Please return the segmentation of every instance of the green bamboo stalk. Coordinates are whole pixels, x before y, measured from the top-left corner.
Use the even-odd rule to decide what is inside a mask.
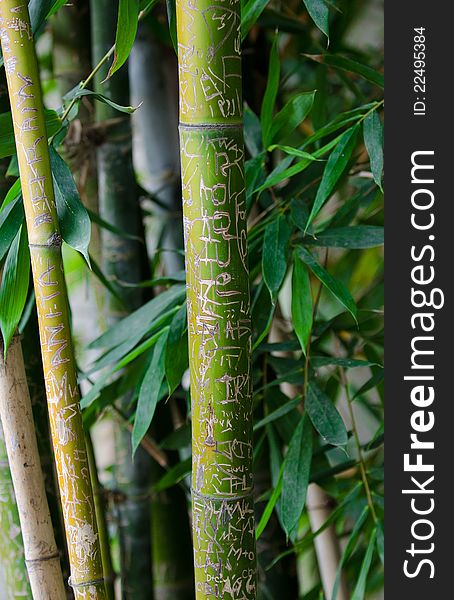
[[[62,571],[65,582],[69,579],[70,573],[68,551],[65,536],[63,518],[52,446],[45,387],[42,364],[40,357],[36,350],[40,344],[37,313],[34,308],[24,329],[22,346],[27,380],[31,401],[40,461],[44,479],[46,493],[56,541],[59,551]],[[72,592],[68,586],[67,592],[72,598]]]
[[[30,598],[31,592],[25,563],[23,541],[20,527],[19,516],[11,477],[2,426],[0,422],[0,600],[12,600]]]
[[[180,95],[180,134],[186,267],[192,410],[193,492],[193,532],[196,592],[197,599],[232,598],[255,599],[257,594],[252,462],[252,390],[250,369],[251,337],[249,283],[247,260],[246,211],[244,183],[240,37],[240,0],[230,0],[215,6],[208,0],[177,0],[177,17]]]
[[[104,494],[104,490],[99,481],[98,472],[91,435],[87,431],[86,436],[87,453],[94,496],[95,508],[98,527],[103,567],[105,582],[109,600],[114,600],[115,595],[114,591],[115,575],[112,564],[106,516],[106,504]]]
[[[141,447],[132,460],[131,434],[124,427],[115,427],[115,480],[117,489],[119,526],[122,597],[131,600],[149,600],[151,576],[150,505],[151,459]],[[106,104],[98,103],[96,107],[96,120],[98,124],[100,141],[97,150],[99,213],[103,219],[132,236],[144,237],[132,159],[132,141],[130,117],[119,113]],[[144,278],[146,259],[145,246],[135,239],[117,236],[106,230],[101,230],[101,247],[103,271],[108,276],[122,300],[122,304],[111,295],[106,297],[103,311],[107,327],[143,303],[142,291],[138,288],[119,286],[118,281],[137,283]],[[114,43],[118,10],[118,0],[91,0],[92,62],[96,65]],[[98,72],[95,78],[95,89],[120,104],[129,105],[128,71],[126,65],[110,79],[102,83],[107,74],[109,65],[105,64]],[[127,394],[118,401],[119,409],[129,417],[131,410],[131,395]]]
[[[0,0],[0,22],[2,51],[5,62],[21,179],[39,322],[42,355],[53,442],[71,566],[71,584],[77,599],[106,599],[92,490],[89,473],[77,384],[77,375],[70,332],[68,304],[61,254],[61,242],[53,190],[38,69],[27,6],[15,0]]]

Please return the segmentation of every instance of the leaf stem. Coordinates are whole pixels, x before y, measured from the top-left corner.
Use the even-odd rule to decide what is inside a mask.
[[[344,386],[347,398],[347,402],[352,425],[352,429],[359,460],[359,465],[362,481],[366,492],[367,502],[375,524],[378,521],[367,476],[364,458],[362,451],[362,447],[360,443],[354,412],[352,406],[352,401],[349,389],[348,381],[344,369],[340,366],[339,371],[342,384]]]

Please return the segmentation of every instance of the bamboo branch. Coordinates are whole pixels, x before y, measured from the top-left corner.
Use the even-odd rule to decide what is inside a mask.
[[[89,593],[93,599],[102,600],[106,598],[96,521],[78,393],[76,368],[70,332],[68,304],[61,254],[61,241],[53,189],[38,69],[27,6],[16,0],[0,0],[0,17],[1,43],[5,64],[22,188],[38,313],[44,372],[52,433],[71,568],[71,584],[77,599],[86,599]]]

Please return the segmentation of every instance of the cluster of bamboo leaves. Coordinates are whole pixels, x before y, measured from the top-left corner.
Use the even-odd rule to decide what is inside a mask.
[[[321,532],[304,529],[306,491],[310,482],[323,486],[333,503],[333,511],[323,527],[334,526],[343,548],[336,586],[342,569],[347,575],[352,600],[359,600],[382,585],[383,537],[383,318],[383,264],[383,200],[382,79],[379,51],[361,52],[349,46],[348,25],[355,17],[355,3],[349,0],[327,3],[323,0],[303,0],[287,3],[250,0],[243,3],[242,31],[244,43],[246,179],[249,220],[248,238],[253,330],[253,353],[255,466],[268,471],[269,483],[259,498],[257,537],[262,535],[274,514],[287,539],[288,547],[263,568],[272,569],[289,555],[303,556],[312,550],[315,537]],[[154,485],[157,491],[185,482],[190,470],[190,399],[185,379],[188,357],[184,272],[162,274],[159,249],[149,260],[154,276],[140,285],[160,290],[154,297],[89,344],[98,354],[88,370],[79,374],[82,381],[96,380],[82,400],[85,423],[90,428],[126,390],[131,390],[133,450],[146,438],[158,404],[173,395],[187,401],[187,422],[161,442],[162,450],[178,450],[183,458]],[[0,325],[6,348],[18,326],[21,331],[30,315],[34,298],[29,282],[29,258],[10,113],[0,114],[0,158],[11,157],[7,174],[12,183],[0,207],[0,260],[4,271],[0,291]],[[89,252],[91,223],[124,235],[83,206],[70,169],[61,156],[66,134],[83,97],[109,104],[129,114],[135,109],[118,105],[82,84],[68,92],[59,111],[46,111],[46,116],[58,213],[64,242],[85,257],[86,265],[109,293],[117,293]],[[111,74],[126,62],[139,22],[158,2],[123,1],[119,3],[119,24]],[[42,31],[46,21],[65,1],[30,0],[30,11],[35,33]],[[176,42],[174,2],[168,0],[169,44]],[[303,597],[320,598],[320,583]],[[259,47],[266,55],[253,60]]]

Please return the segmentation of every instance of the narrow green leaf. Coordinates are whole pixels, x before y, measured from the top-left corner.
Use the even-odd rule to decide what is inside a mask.
[[[377,523],[377,551],[381,561],[384,566],[384,535],[383,524],[384,523],[381,522]]]
[[[16,150],[12,120],[10,112],[0,113],[0,158],[15,155]],[[47,134],[49,138],[56,133],[61,127],[61,120],[55,111],[46,109],[44,113]]]
[[[261,110],[261,118],[263,141],[265,148],[267,145],[266,141],[269,136],[269,131],[272,123],[275,104],[279,87],[280,71],[280,65],[278,39],[278,35],[276,35],[271,50],[267,84],[262,103]]]
[[[0,290],[0,323],[4,346],[4,352],[5,358],[8,347],[15,332],[22,315],[26,300],[29,284],[30,260],[27,237],[26,228],[21,226],[14,239],[11,245],[6,258],[1,281]]]
[[[292,231],[284,214],[280,213],[277,218],[270,222],[265,229],[262,260],[263,278],[270,292],[273,305],[276,301],[277,295],[284,279],[287,269],[287,260],[289,243]]]
[[[337,569],[335,582],[333,588],[331,600],[336,600],[337,598],[343,567],[353,551],[357,540],[361,532],[361,529],[369,513],[369,507],[366,505],[363,509],[358,519],[356,520],[348,541],[343,553]]]
[[[147,432],[152,421],[159,398],[162,383],[165,373],[164,363],[165,351],[165,347],[168,335],[164,334],[159,337],[154,349],[151,362],[146,372],[140,389],[132,435],[132,440],[133,454],[136,451],[142,439]]]
[[[171,323],[165,353],[165,372],[167,381],[169,388],[169,395],[173,393],[180,383],[184,373],[188,367],[188,341],[186,333],[187,325],[187,310],[185,302],[175,315]]]
[[[19,195],[6,205],[0,213],[0,261],[2,260],[9,248],[13,240],[17,234],[25,218],[23,207],[21,194],[19,192]]]
[[[131,114],[139,107],[123,106],[116,103],[111,100],[105,96],[101,94],[85,88],[80,88],[80,84],[79,84],[64,96],[65,103],[69,103],[74,99],[78,99],[84,96],[89,96],[95,98],[95,99],[108,105],[120,112]]]
[[[256,527],[256,540],[260,537],[264,530],[270,518],[278,500],[282,492],[283,480],[283,475],[284,463],[282,463],[277,483],[275,486],[271,496],[263,512],[259,522]]]
[[[58,9],[66,3],[66,0],[30,0],[28,7],[33,33],[36,33],[40,28],[48,17],[55,13]]]
[[[286,138],[297,127],[301,124],[311,111],[313,104],[316,91],[299,93],[289,100],[286,105],[281,109],[273,119],[266,137],[265,145],[266,147],[274,141],[280,141]]]
[[[297,249],[298,254],[303,261],[311,270],[314,274],[323,284],[341,303],[351,314],[356,321],[357,312],[356,305],[348,289],[339,281],[333,278],[316,260],[313,256],[306,248],[299,246]]]
[[[160,443],[160,448],[168,450],[180,450],[191,445],[191,427],[190,422],[188,422],[173,431]]]
[[[383,245],[384,241],[384,228],[379,226],[357,225],[357,226],[334,228],[327,229],[321,232],[316,233],[314,237],[307,236],[304,242],[305,244],[323,247],[335,247],[353,249],[363,249],[375,247]]]
[[[359,129],[359,123],[346,131],[341,137],[338,143],[333,151],[330,155],[323,173],[322,179],[315,198],[314,204],[307,223],[306,228],[311,223],[333,191],[336,184],[343,173],[349,162],[355,146]]]
[[[17,200],[21,195],[21,184],[20,179],[17,179],[8,191],[2,203],[0,210],[0,215],[7,205],[8,205],[12,202]]]
[[[297,525],[300,517],[305,505],[312,455],[312,428],[309,420],[305,414],[301,419],[294,433],[290,442],[287,454],[284,461],[284,466],[282,480],[282,492],[281,507],[283,524],[288,537],[291,534]]]
[[[370,159],[371,169],[374,180],[382,191],[382,177],[384,160],[383,155],[383,126],[376,109],[368,114],[364,121],[363,129],[365,145]]]
[[[177,33],[176,14],[176,0],[166,0],[167,15],[170,35],[174,49],[177,54],[178,51]]]
[[[367,578],[370,568],[375,548],[375,546],[377,531],[378,530],[374,529],[369,539],[369,543],[361,566],[359,577],[352,595],[351,600],[364,600],[366,588]]]
[[[270,0],[248,0],[243,8],[241,12],[241,35],[243,41],[249,32],[260,16],[265,8],[269,1]]]
[[[49,146],[50,157],[54,186],[57,211],[61,230],[62,237],[67,244],[82,254],[89,265],[90,265],[88,250],[91,234],[91,226],[89,217],[87,211],[82,203],[70,169],[52,145]]]
[[[127,60],[131,51],[137,31],[139,10],[139,0],[119,0],[118,17],[115,43],[114,58],[113,62],[110,68],[106,79],[109,79]]]
[[[309,14],[320,31],[322,31],[329,40],[329,11],[328,6],[324,0],[303,0],[307,10]]]
[[[293,165],[288,167],[289,162],[285,159],[273,170],[262,185],[254,191],[259,192],[259,193],[270,187],[274,186],[291,177],[301,172],[311,165],[313,161],[318,159],[335,147],[342,136],[339,136],[331,141],[308,157]],[[290,155],[288,159],[292,160]]]
[[[185,294],[185,288],[181,285],[174,285],[154,298],[138,309],[120,321],[99,337],[89,344],[89,348],[111,348],[135,338],[138,336],[142,337],[151,327],[153,323],[161,313],[169,309],[184,298]]]
[[[301,401],[301,396],[299,396],[290,400],[278,408],[269,413],[269,414],[260,420],[254,425],[253,430],[256,431],[268,424],[280,418],[285,415],[298,406]]]
[[[106,277],[97,263],[90,253],[87,263],[90,267],[92,272],[95,276],[100,282],[116,299],[124,307],[124,302],[122,298],[119,294],[117,290],[110,280]]]
[[[246,147],[252,157],[255,157],[263,151],[262,133],[262,127],[258,116],[252,111],[248,105],[245,105],[244,112],[244,138]]]
[[[305,54],[306,57],[319,63],[328,65],[338,69],[357,74],[365,79],[381,88],[384,88],[384,77],[380,73],[368,66],[337,54],[321,54],[315,55],[309,54]]]
[[[187,458],[171,468],[157,483],[154,487],[155,492],[159,492],[169,488],[183,480],[191,471],[192,461],[192,457]]]
[[[125,239],[129,239],[137,241],[144,243],[141,237],[135,235],[129,234],[109,223],[101,218],[99,214],[89,209],[86,209],[90,219],[90,221],[98,225],[100,228],[105,229]]]
[[[297,252],[294,252],[294,261],[292,279],[292,295],[291,310],[294,328],[302,349],[305,355],[312,329],[313,315],[313,305],[310,278],[308,270],[306,266],[301,259]]]
[[[340,366],[344,368],[367,367],[377,366],[382,367],[378,363],[357,359],[343,358],[339,358],[327,356],[311,356],[310,362],[312,367],[317,368],[325,366],[332,366],[330,365]]]
[[[330,398],[314,383],[310,382],[308,385],[305,407],[314,427],[322,437],[326,443],[336,446],[345,446],[348,440],[348,437],[346,428],[342,418]]]

